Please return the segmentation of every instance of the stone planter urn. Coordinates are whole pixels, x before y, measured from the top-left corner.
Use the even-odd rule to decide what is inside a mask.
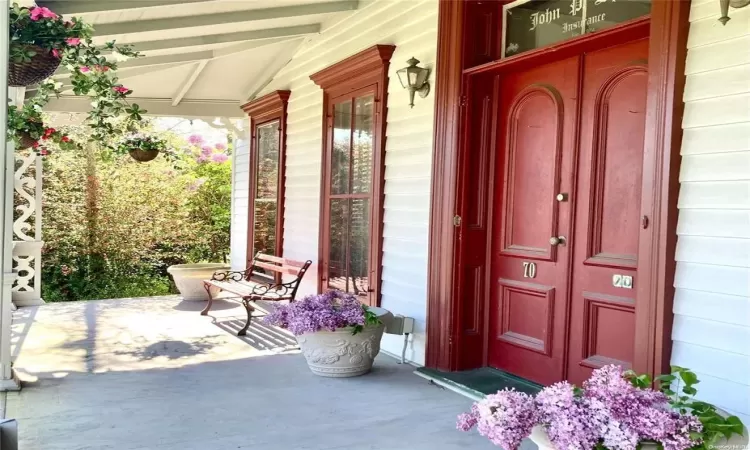
[[[200,263],[198,264],[182,264],[170,266],[167,271],[174,279],[176,286],[184,300],[189,301],[204,301],[208,300],[208,294],[204,288],[203,281],[211,278],[216,271],[229,271],[229,265],[221,263]]]
[[[390,312],[381,308],[370,308],[382,322],[379,326],[366,326],[362,332],[352,335],[352,328],[342,328],[335,331],[321,331],[303,334],[296,337],[305,358],[312,373],[319,376],[341,378],[358,376],[368,373],[372,368],[374,360],[380,350],[380,342],[386,325],[392,316]]]

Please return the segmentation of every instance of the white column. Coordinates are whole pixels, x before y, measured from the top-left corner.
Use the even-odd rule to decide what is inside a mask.
[[[20,385],[12,370],[11,363],[11,328],[12,314],[11,287],[15,279],[12,269],[12,206],[14,151],[14,144],[5,142],[5,157],[0,159],[0,171],[5,177],[5,183],[0,183],[0,199],[4,199],[0,212],[0,256],[0,272],[2,279],[0,294],[0,390],[15,390],[20,389]],[[8,94],[7,85],[7,68],[9,53],[8,40],[3,40],[0,46],[0,98],[2,105],[0,109],[0,135],[5,141],[6,131]],[[9,0],[0,0],[0,30],[9,30],[9,21],[8,12]]]

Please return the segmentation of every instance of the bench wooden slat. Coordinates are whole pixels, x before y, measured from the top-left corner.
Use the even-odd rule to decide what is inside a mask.
[[[282,266],[290,266],[300,268],[304,267],[306,263],[305,261],[294,260],[288,258],[278,257],[271,255],[259,253],[255,256],[255,261],[258,262],[258,261],[262,262],[266,261],[278,264]]]
[[[299,268],[283,265],[285,266],[280,266],[262,262],[257,260],[252,264],[257,267],[269,270],[273,272],[280,273],[286,273],[294,275],[298,275],[300,270]]]

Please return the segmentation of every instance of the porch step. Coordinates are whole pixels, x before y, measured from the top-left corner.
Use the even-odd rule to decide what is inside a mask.
[[[497,369],[487,367],[465,371],[453,372],[445,372],[429,368],[421,367],[415,370],[415,374],[423,378],[430,380],[434,383],[476,400],[483,398],[485,395],[494,393],[505,388],[513,389],[530,394],[535,394],[541,390],[543,386]]]

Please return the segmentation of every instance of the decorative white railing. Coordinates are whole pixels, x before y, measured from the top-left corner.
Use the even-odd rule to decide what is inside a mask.
[[[16,217],[13,223],[13,268],[17,276],[12,288],[12,298],[16,306],[30,306],[44,303],[41,297],[41,256],[43,244],[42,235],[42,158],[33,152],[27,155],[16,154],[15,158],[16,168],[14,174],[15,211]]]

